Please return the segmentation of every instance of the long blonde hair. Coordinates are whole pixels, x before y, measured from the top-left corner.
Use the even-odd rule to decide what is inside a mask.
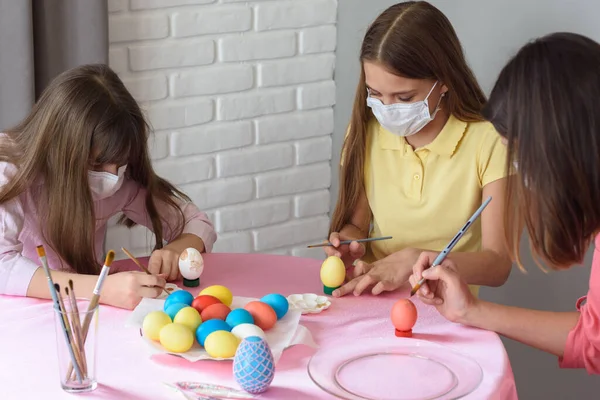
[[[28,116],[17,126],[6,131],[8,136],[0,142],[0,161],[12,163],[17,167],[16,175],[0,189],[0,203],[8,202],[18,196],[38,181],[43,182],[36,200],[39,213],[39,227],[44,239],[69,267],[78,273],[97,274],[100,267],[96,260],[95,235],[96,216],[88,179],[88,170],[95,164],[128,164],[126,175],[147,190],[145,204],[156,238],[156,248],[161,248],[163,241],[163,226],[156,207],[157,202],[165,203],[176,217],[175,226],[168,228],[173,232],[182,232],[185,223],[183,214],[175,199],[190,200],[167,181],[157,176],[153,170],[147,148],[149,130],[140,108],[117,75],[107,65],[85,65],[62,73],[46,88]],[[129,227],[135,223],[123,216],[119,222]]]
[[[356,206],[364,186],[364,169],[368,121],[373,117],[366,105],[367,91],[363,62],[367,61],[380,63],[394,74],[413,79],[434,79],[443,83],[448,89],[445,98],[445,108],[458,119],[469,122],[482,120],[481,111],[486,99],[472,72],[467,64],[458,38],[450,22],[441,11],[425,1],[398,3],[384,11],[373,23],[367,31],[363,41],[360,55],[361,71],[357,89],[348,133],[342,149],[343,163],[340,169],[340,186],[336,208],[332,217],[330,232],[339,231],[349,220]]]

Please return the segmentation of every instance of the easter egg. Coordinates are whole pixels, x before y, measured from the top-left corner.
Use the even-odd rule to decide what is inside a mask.
[[[241,324],[234,327],[231,332],[237,337],[241,340],[252,336],[256,336],[266,340],[266,336],[264,331],[259,327],[253,324],[245,323],[246,324]]]
[[[217,303],[209,306],[202,311],[201,316],[203,321],[209,321],[207,320],[217,319],[225,321],[227,317],[230,312],[230,308],[225,305],[221,303]]]
[[[343,262],[340,258],[333,256],[329,256],[323,263],[320,272],[320,277],[323,284],[327,287],[336,288],[342,285],[345,279],[346,271],[345,266]]]
[[[289,305],[288,301],[285,297],[280,294],[269,294],[265,296],[259,300],[271,306],[277,315],[277,319],[281,319],[285,316],[289,309]]]
[[[417,319],[417,310],[414,304],[410,300],[406,299],[401,299],[395,303],[392,309],[391,314],[391,318],[393,326],[399,331],[410,331],[416,323]]]
[[[173,320],[173,322],[187,326],[194,334],[198,327],[202,322],[201,317],[197,310],[192,307],[188,306],[189,307],[185,307],[178,311]]]
[[[196,297],[193,301],[191,305],[193,307],[199,312],[201,313],[204,309],[211,305],[219,303],[221,303],[221,301],[215,297],[210,295],[201,295]]]
[[[277,316],[275,312],[272,307],[265,303],[258,301],[252,301],[248,303],[244,308],[251,314],[254,319],[254,324],[256,325],[265,331],[271,329],[275,324],[277,320]]]
[[[170,294],[165,300],[163,308],[165,311],[172,304],[179,303],[183,303],[189,306],[191,305],[194,298],[192,294],[184,290],[179,290]]]
[[[167,351],[175,353],[182,353],[188,351],[192,346],[194,342],[194,335],[187,326],[181,324],[173,323],[163,327],[160,332],[160,343]]]
[[[227,331],[227,332],[231,331],[231,327],[223,320],[214,319],[212,320],[206,321],[201,324],[196,331],[196,338],[200,345],[204,347],[205,340],[210,334],[216,331]]]
[[[172,323],[171,318],[165,313],[161,311],[154,311],[147,314],[143,321],[142,330],[143,335],[154,341],[159,341],[159,335],[162,328],[166,325]]]
[[[230,332],[226,331],[215,331],[208,335],[204,345],[205,349],[210,356],[214,358],[230,358],[234,356],[239,345],[240,340]]]
[[[199,293],[202,295],[210,295],[215,297],[221,301],[224,305],[230,306],[232,302],[233,298],[231,291],[227,288],[223,286],[219,285],[214,285],[204,289]]]
[[[180,310],[186,307],[189,307],[189,305],[184,303],[173,303],[168,307],[166,308],[165,313],[173,320],[177,314]]]
[[[254,319],[248,311],[244,309],[235,309],[230,312],[226,318],[226,322],[233,328],[241,324],[254,324]]]
[[[178,266],[182,277],[188,280],[194,280],[198,279],[201,275],[203,271],[204,267],[204,263],[201,254],[197,249],[193,248],[188,248],[182,252],[179,258]]]
[[[235,381],[239,384],[242,389],[250,393],[255,394],[262,393],[268,389],[273,380],[275,371],[275,365],[272,353],[268,345],[264,339],[254,336],[242,340],[235,354],[233,365],[233,372]]]

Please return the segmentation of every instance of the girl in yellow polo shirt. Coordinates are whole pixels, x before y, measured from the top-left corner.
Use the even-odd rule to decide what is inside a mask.
[[[342,257],[348,267],[357,264],[349,274],[350,280],[333,294],[338,297],[352,292],[357,296],[370,287],[373,294],[394,290],[406,283],[421,251],[441,251],[480,205],[484,197],[493,196],[493,200],[478,220],[463,237],[449,257],[459,266],[461,276],[471,285],[501,286],[511,271],[511,262],[504,244],[503,203],[506,180],[506,150],[492,125],[484,121],[480,111],[487,100],[466,62],[460,43],[450,22],[439,10],[425,1],[397,3],[382,13],[367,30],[361,49],[361,74],[356,94],[351,121],[342,152],[339,196],[330,229],[330,241],[335,247],[326,248],[327,254]],[[379,236],[394,236],[391,240],[370,242],[366,247],[356,242],[340,246],[339,241]]]

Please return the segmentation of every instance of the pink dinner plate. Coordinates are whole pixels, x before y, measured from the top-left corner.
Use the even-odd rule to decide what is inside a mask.
[[[435,343],[417,339],[392,337],[387,339],[366,339],[359,343],[333,346],[319,350],[308,362],[308,373],[313,382],[323,390],[339,398],[349,400],[429,400],[438,399],[442,400],[459,399],[474,391],[479,385],[483,376],[482,370],[478,363],[469,357],[449,348]]]

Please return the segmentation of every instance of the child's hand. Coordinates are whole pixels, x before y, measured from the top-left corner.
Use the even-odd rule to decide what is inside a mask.
[[[348,245],[349,244],[340,245],[340,241],[347,240],[355,240],[356,238],[346,236],[337,232],[332,232],[329,238],[329,242],[335,247],[328,246],[324,247],[325,252],[328,257],[333,256],[340,257],[344,263],[347,269],[351,268],[355,260],[359,259],[364,256],[366,248],[363,244],[354,241]]]
[[[133,271],[131,272],[121,272],[110,275],[106,278],[101,298],[103,303],[121,308],[132,309],[141,301],[143,297],[154,298],[158,297],[162,293],[166,283],[164,276],[150,275],[143,272]]]
[[[178,263],[180,254],[173,250],[167,247],[162,249],[156,250],[151,254],[148,264],[148,269],[151,273],[156,275],[159,274],[164,275],[168,281],[174,281],[179,279],[180,275]]]

